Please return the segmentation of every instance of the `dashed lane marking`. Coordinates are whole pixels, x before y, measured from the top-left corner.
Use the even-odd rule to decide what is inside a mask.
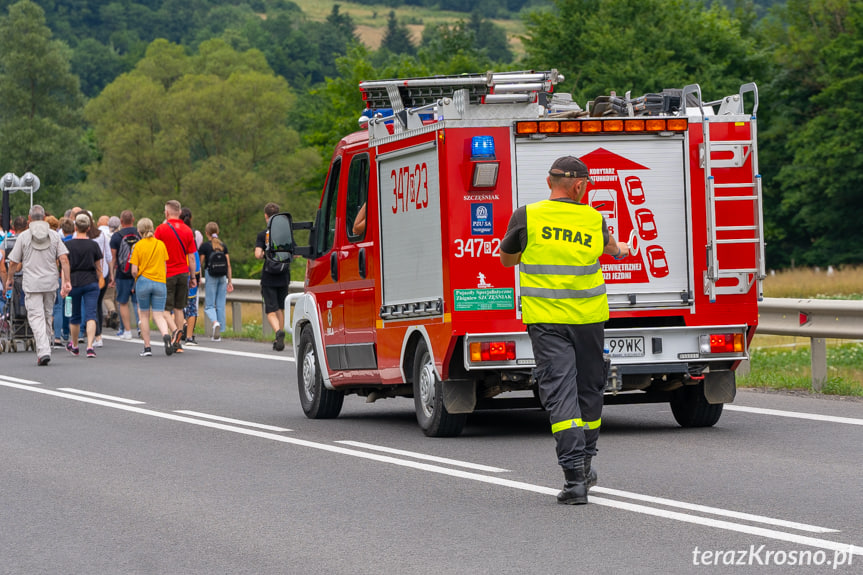
[[[863,419],[824,415],[809,413],[778,410],[774,409],[760,408],[737,405],[725,404],[723,408],[726,410],[784,417],[835,423],[854,425],[863,425]]]
[[[201,419],[132,406],[69,393],[4,381],[0,381],[1,386],[54,396],[149,416],[206,427],[332,453],[354,457],[472,481],[550,496],[556,495],[558,489],[457,469],[415,461],[411,461],[381,454],[322,443]],[[741,523],[711,518],[602,497],[592,496],[590,501],[594,504],[651,516],[751,535],[823,549],[863,556],[863,547],[819,538]]]

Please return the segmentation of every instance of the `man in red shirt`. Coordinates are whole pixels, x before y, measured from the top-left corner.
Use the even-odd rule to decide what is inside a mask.
[[[167,297],[165,311],[174,312],[165,315],[172,334],[172,342],[175,353],[182,353],[182,348],[180,344],[181,330],[184,320],[184,309],[187,304],[188,288],[196,286],[195,270],[196,266],[195,262],[196,244],[192,230],[179,219],[181,212],[181,204],[174,199],[165,203],[165,213],[166,221],[157,227],[154,236],[165,244],[169,256],[166,275]]]

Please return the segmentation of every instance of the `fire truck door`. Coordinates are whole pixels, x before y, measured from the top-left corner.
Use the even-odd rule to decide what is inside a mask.
[[[371,268],[372,262],[372,228],[377,220],[375,206],[368,206],[368,196],[370,172],[369,154],[363,153],[352,157],[348,168],[344,206],[344,241],[340,250],[339,273],[339,282],[344,305],[344,345],[340,352],[341,369],[355,372],[346,376],[359,375],[356,370],[373,370],[377,368],[375,341],[374,281]]]
[[[309,260],[307,276],[308,282],[307,289],[315,295],[319,312],[326,364],[331,380],[340,380],[341,358],[340,350],[344,347],[344,298],[339,281],[339,260],[341,256],[337,221],[341,158],[336,158],[331,165],[323,200],[317,215],[316,225],[317,231],[314,249],[315,257]]]

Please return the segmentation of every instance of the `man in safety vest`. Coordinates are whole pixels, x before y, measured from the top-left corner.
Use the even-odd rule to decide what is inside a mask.
[[[586,165],[576,157],[566,156],[556,159],[546,180],[551,192],[548,199],[520,207],[512,215],[500,252],[502,265],[509,267],[519,264],[522,318],[527,327],[534,353],[540,400],[549,414],[559,462],[564,471],[565,486],[556,499],[564,504],[587,504],[587,490],[596,483],[596,473],[591,468],[591,460],[596,453],[606,377],[603,355],[604,325],[609,316],[606,288],[598,259],[603,253],[622,259],[629,251],[626,242],[618,242],[609,234],[605,220],[595,209],[581,202],[592,180]]]

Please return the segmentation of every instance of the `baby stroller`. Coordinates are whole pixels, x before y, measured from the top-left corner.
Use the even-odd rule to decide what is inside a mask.
[[[0,352],[17,352],[19,342],[23,347],[24,351],[35,350],[35,340],[27,319],[27,313],[24,301],[24,294],[22,286],[22,275],[19,271],[14,277],[13,287],[11,297],[5,297],[9,294],[4,294],[5,302],[3,312],[0,316]]]

